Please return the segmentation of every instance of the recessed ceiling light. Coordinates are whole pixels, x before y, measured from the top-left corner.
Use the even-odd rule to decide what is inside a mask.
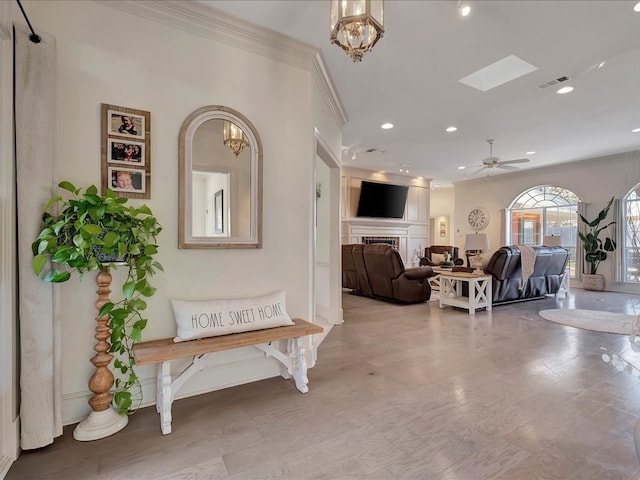
[[[463,170],[467,168],[464,166],[460,166],[456,168],[459,170]]]
[[[470,4],[467,2],[463,2],[460,0],[458,3],[458,9],[459,13],[462,17],[466,17],[470,14],[471,8]]]
[[[634,133],[638,133],[640,132],[640,128],[636,128],[631,131]]]
[[[636,12],[640,12],[640,2],[638,2],[634,7],[634,11]]]
[[[556,93],[560,94],[564,94],[572,92],[574,89],[575,88],[570,86],[566,86],[559,89],[558,89]]]
[[[446,132],[451,133],[457,131],[457,127],[453,126],[450,126],[446,128]]]
[[[381,125],[382,130],[383,129],[391,129],[395,126],[391,123],[385,123]]]
[[[535,151],[530,151],[526,152],[526,155],[533,155],[537,152]]]

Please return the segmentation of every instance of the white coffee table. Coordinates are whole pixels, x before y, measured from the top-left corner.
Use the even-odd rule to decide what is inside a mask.
[[[476,309],[484,308],[488,311],[492,311],[492,275],[461,272],[442,272],[440,275],[440,308],[447,306],[452,306],[467,309],[470,314],[475,314]],[[463,284],[468,284],[468,296],[463,296]]]

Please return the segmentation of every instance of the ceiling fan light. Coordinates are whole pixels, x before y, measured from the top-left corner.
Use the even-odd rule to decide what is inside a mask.
[[[384,34],[383,0],[330,0],[330,13],[331,29],[330,38],[331,42],[341,47],[354,63],[361,61],[363,56],[368,53]]]

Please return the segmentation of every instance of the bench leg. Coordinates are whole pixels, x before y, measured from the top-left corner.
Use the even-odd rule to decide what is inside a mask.
[[[172,397],[172,393],[170,367],[170,361],[164,361],[166,362],[161,362],[156,365],[157,371],[157,388],[156,409],[160,415],[161,424],[161,428],[163,435],[171,433],[171,425],[172,417],[171,413]]]
[[[298,390],[303,393],[308,393],[308,386],[307,367],[306,360],[304,356],[305,350],[299,346],[299,338],[293,338],[291,341],[295,357],[293,361],[293,370],[292,375],[295,381]]]
[[[296,383],[296,387],[300,392],[304,393],[308,392],[307,364],[304,355],[305,349],[299,346],[299,338],[292,338],[287,341],[286,353],[283,353],[270,344],[259,344],[254,346],[263,351],[268,358],[273,358],[280,362],[281,366],[280,368],[281,376],[286,379],[293,377]]]

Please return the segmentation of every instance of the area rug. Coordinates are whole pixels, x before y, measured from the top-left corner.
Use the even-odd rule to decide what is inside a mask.
[[[632,315],[601,311],[574,309],[576,310],[564,309],[551,309],[539,311],[539,315],[543,318],[552,322],[564,325],[587,330],[609,333],[624,334],[628,335],[632,333],[633,328],[633,324],[637,317]]]

